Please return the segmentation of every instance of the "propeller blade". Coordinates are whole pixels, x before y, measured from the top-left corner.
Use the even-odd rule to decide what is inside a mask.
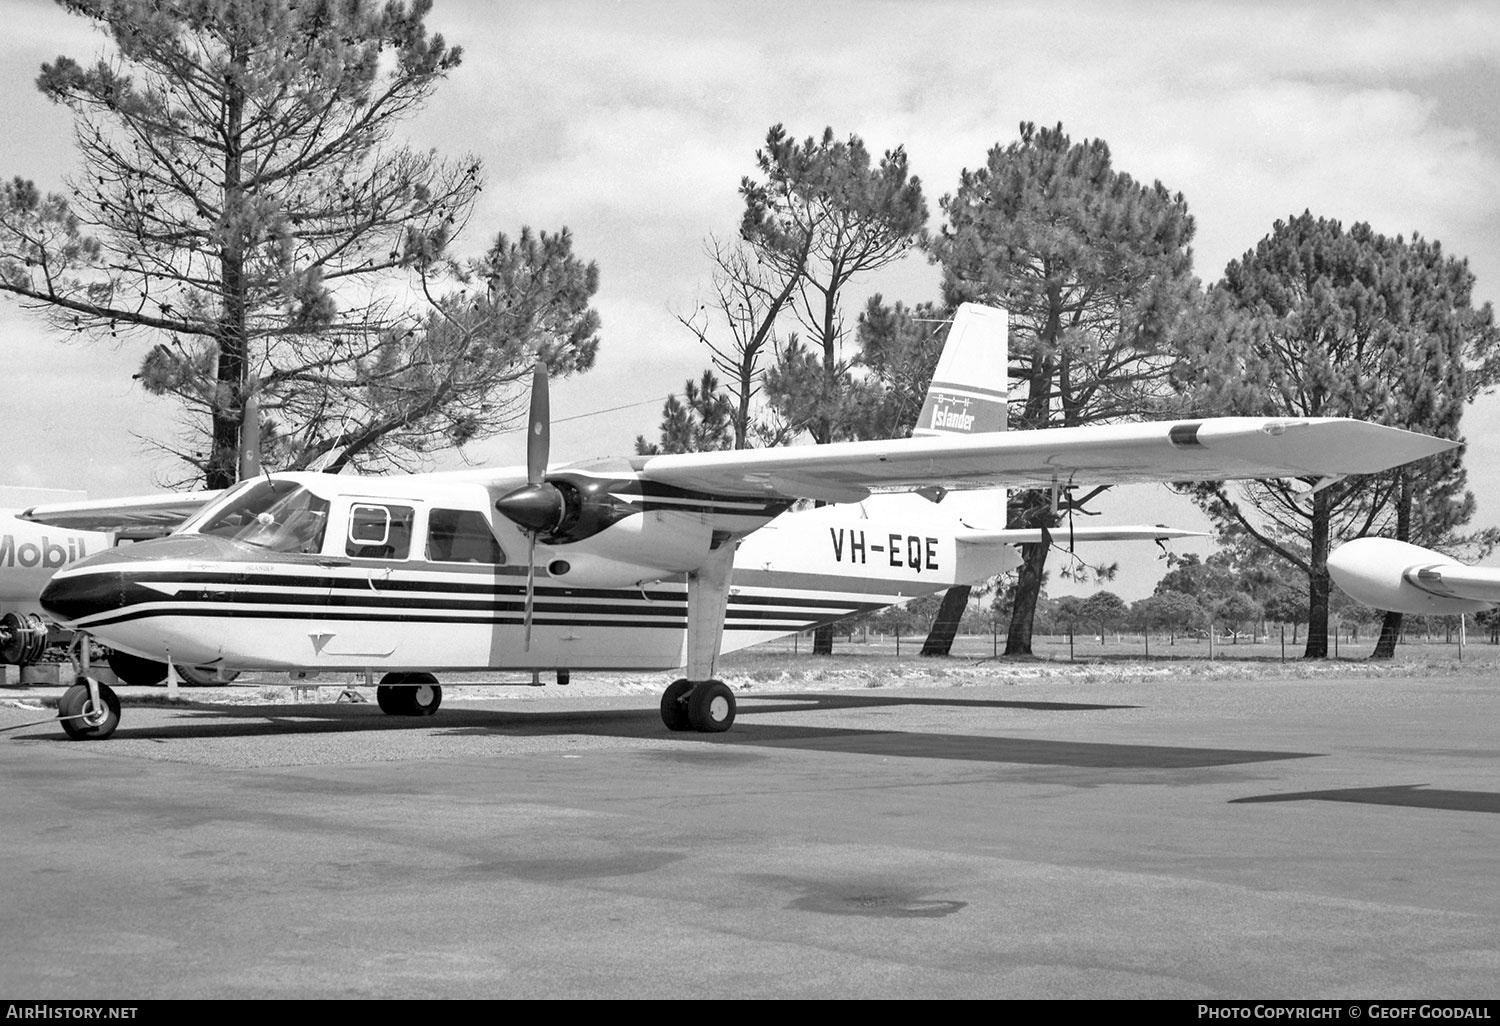
[[[541,484],[548,465],[550,445],[550,411],[548,377],[548,369],[544,362],[539,361],[535,367],[531,394],[527,446],[527,464],[528,484],[535,486]]]
[[[535,569],[534,557],[536,544],[536,533],[531,533],[528,555],[527,584],[524,615],[524,650],[529,651],[530,645],[533,613]]]

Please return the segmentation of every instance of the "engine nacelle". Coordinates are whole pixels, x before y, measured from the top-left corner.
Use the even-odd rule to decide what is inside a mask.
[[[644,581],[653,581],[696,569],[704,563],[710,551],[713,533],[702,515],[660,511],[651,511],[627,517],[592,535],[584,545],[556,545],[547,566],[551,584],[591,588],[628,587]]]
[[[1376,609],[1403,613],[1437,615],[1477,612],[1490,608],[1494,603],[1443,592],[1442,574],[1445,569],[1462,576],[1469,568],[1437,552],[1393,539],[1363,538],[1343,544],[1328,557],[1328,570],[1338,587],[1359,602]]]

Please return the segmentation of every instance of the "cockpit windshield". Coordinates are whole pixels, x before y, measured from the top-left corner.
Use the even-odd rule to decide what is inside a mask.
[[[226,538],[278,552],[313,553],[321,551],[331,504],[304,487],[291,482],[265,478],[226,495],[217,505],[204,510],[193,524],[184,527],[197,533]]]

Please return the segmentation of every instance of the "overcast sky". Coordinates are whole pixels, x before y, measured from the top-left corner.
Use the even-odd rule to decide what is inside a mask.
[[[706,365],[706,355],[673,319],[698,304],[710,270],[702,248],[707,235],[733,236],[740,208],[737,188],[769,126],[780,121],[796,136],[858,134],[875,153],[903,145],[928,194],[933,231],[941,226],[938,200],[994,146],[1016,140],[1019,121],[1062,125],[1074,139],[1103,138],[1119,170],[1183,193],[1197,222],[1195,270],[1207,282],[1269,232],[1274,221],[1305,211],[1393,234],[1422,233],[1471,263],[1480,301],[1500,296],[1500,7],[1490,3],[1295,3],[854,2],[593,2],[436,0],[429,27],[464,48],[464,62],[407,130],[415,145],[482,159],[487,185],[461,248],[478,252],[498,231],[571,228],[577,252],[601,266],[602,348],[594,371],[553,388],[554,461],[625,452],[641,432],[654,438],[661,400]],[[0,484],[85,489],[96,497],[153,492],[165,465],[137,436],[170,437],[174,408],[139,391],[132,382],[145,342],[115,350],[56,338],[8,299],[0,299]],[[0,111],[0,173],[58,189],[74,164],[69,113],[45,101],[33,86],[39,65],[61,54],[91,59],[105,43],[87,24],[45,0],[0,0],[7,27],[0,44],[5,104]],[[1500,525],[1500,484],[1490,487],[1500,447],[1485,442],[1500,426],[1500,399],[1477,403],[1465,423],[1471,480],[1481,501],[1475,527]],[[1203,524],[1189,505],[1157,499],[1157,489],[1134,489],[1105,509],[1111,522],[1169,519],[1182,527]],[[937,272],[918,256],[859,287],[910,303],[937,298]],[[521,434],[469,448],[472,463],[521,463]],[[1142,554],[1116,591],[1139,598],[1164,567]]]

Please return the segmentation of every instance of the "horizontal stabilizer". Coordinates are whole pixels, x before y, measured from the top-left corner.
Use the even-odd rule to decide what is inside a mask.
[[[1207,533],[1152,525],[1123,525],[1117,526],[1087,525],[1070,529],[1065,526],[1050,529],[1046,532],[1053,544],[1066,545],[1071,542],[1132,541],[1161,541],[1189,537],[1205,537]],[[967,542],[989,542],[1019,545],[1042,543],[1045,534],[1039,527],[1030,529],[966,530],[958,537]]]

